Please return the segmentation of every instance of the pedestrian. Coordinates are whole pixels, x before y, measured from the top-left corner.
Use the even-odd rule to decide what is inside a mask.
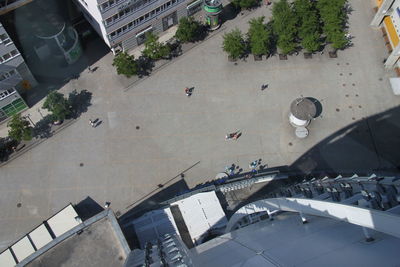
[[[232,139],[235,140],[236,140],[240,137],[241,133],[240,132],[236,132],[235,134],[234,132]]]
[[[94,120],[93,122],[90,118],[89,120],[90,124],[92,127],[96,127],[95,126]]]
[[[263,84],[261,87],[261,89],[262,91],[268,88],[268,84]]]
[[[92,72],[92,70],[90,66],[88,66],[88,71],[91,72]]]
[[[185,91],[186,94],[189,98],[191,94],[191,93],[190,89],[187,87],[186,86]]]

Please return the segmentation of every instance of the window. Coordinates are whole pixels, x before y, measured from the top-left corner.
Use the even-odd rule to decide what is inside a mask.
[[[12,50],[11,52],[11,56],[13,56],[13,57],[18,55],[19,54],[17,50]]]
[[[11,41],[7,34],[1,34],[0,37],[0,41],[5,44],[11,43]]]
[[[5,61],[11,58],[11,55],[10,54],[7,54],[3,55],[4,62]]]

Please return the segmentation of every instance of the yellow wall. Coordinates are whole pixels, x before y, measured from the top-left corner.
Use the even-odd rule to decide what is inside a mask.
[[[394,48],[396,47],[399,42],[399,37],[396,31],[391,18],[389,17],[391,16],[386,16],[384,19],[384,23],[393,47]]]

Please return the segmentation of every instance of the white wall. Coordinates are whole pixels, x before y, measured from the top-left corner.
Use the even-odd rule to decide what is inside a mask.
[[[102,22],[102,19],[100,11],[98,8],[98,5],[97,0],[84,0],[87,4],[87,7],[82,0],[75,0],[75,3],[79,4],[80,8],[82,9],[86,19],[93,27],[98,33],[100,35],[103,37],[104,41],[109,47],[111,46],[106,33],[105,27]],[[90,14],[91,18],[87,18]]]

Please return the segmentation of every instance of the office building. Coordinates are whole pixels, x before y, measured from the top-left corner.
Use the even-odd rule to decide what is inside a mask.
[[[22,98],[20,94],[27,90],[28,90],[37,85],[36,81],[25,62],[21,54],[7,33],[2,24],[0,24],[0,123],[11,117],[11,116],[20,112],[28,108],[26,103]]]
[[[181,17],[189,16],[195,13],[201,9],[202,0],[111,0],[74,0],[82,12],[84,16],[111,49],[115,53],[119,51],[127,51],[145,42],[146,32],[152,32],[159,34],[176,25]]]
[[[371,26],[381,28],[384,40],[389,53],[389,55],[386,60],[384,64],[386,68],[396,69],[400,67],[399,56],[400,58],[400,42],[399,44],[400,36],[400,0],[377,0],[376,13],[371,23]]]

